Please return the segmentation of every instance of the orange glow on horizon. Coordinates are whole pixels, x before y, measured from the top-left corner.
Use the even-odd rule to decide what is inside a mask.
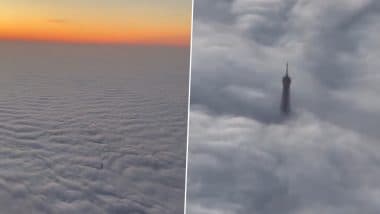
[[[138,32],[128,36],[118,35],[90,35],[83,33],[70,33],[48,32],[41,33],[37,32],[10,32],[0,31],[0,40],[17,41],[17,40],[26,41],[35,41],[58,42],[68,43],[101,44],[140,44],[163,45],[186,46],[190,46],[190,36],[185,33],[182,34],[160,35],[153,36],[149,34],[139,33]]]
[[[10,1],[5,3],[8,8],[0,4],[0,40],[45,41],[54,42],[112,44],[143,44],[185,46],[189,46],[191,37],[190,27],[191,21],[191,14],[190,7],[187,15],[182,9],[178,11],[166,8],[160,10],[153,7],[146,6],[143,8],[119,10],[115,8],[99,12],[86,9],[81,11],[58,7],[55,5],[48,8],[39,5],[34,8],[29,5],[15,5]],[[52,18],[50,17],[70,17],[67,19]],[[52,10],[54,10],[57,15],[51,16]],[[18,8],[12,10],[12,6]]]

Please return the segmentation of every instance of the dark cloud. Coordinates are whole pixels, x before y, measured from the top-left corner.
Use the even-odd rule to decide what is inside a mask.
[[[257,2],[241,1],[238,3],[236,3],[236,15],[238,18],[238,24],[243,28],[243,32],[249,38],[262,45],[270,45],[270,46],[278,44],[288,31],[291,24],[289,19],[291,18],[291,14],[292,10],[297,2],[296,0],[290,1],[283,1],[279,2],[267,1]]]
[[[377,126],[380,116],[380,100],[377,96],[380,92],[378,71],[379,65],[380,43],[376,35],[380,33],[380,18],[379,1],[370,0],[358,1],[264,0],[236,0],[232,1],[196,1],[193,44],[191,113],[189,167],[189,213],[333,213],[356,213],[365,208],[365,213],[377,213],[380,209],[380,204],[373,195],[379,188],[380,183],[375,180],[379,173],[376,169],[378,162],[376,139],[380,137]],[[287,60],[290,66],[293,117],[284,121],[280,114],[281,82]],[[218,6],[208,9],[199,6],[213,3]]]
[[[235,0],[222,0],[218,1],[210,0],[204,0],[202,1],[194,1],[194,14],[195,20],[201,20],[207,22],[214,22],[214,24],[222,22],[223,23],[232,23],[234,19],[234,17],[231,11],[232,4]]]
[[[374,20],[371,19],[374,12],[377,13],[380,11],[375,9],[379,1],[374,1],[367,4],[358,6],[352,10],[347,10],[343,4],[334,5],[334,7],[328,9],[320,14],[321,19],[317,21],[321,21],[320,27],[313,29],[315,31],[312,40],[305,45],[305,57],[309,59],[307,69],[314,74],[319,81],[326,87],[335,88],[344,87],[348,84],[352,84],[351,81],[356,78],[359,73],[360,68],[358,64],[361,59],[357,54],[360,47],[361,42],[367,38],[367,30]]]

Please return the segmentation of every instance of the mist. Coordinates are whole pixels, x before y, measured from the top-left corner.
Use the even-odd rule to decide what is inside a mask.
[[[376,125],[380,118],[379,94],[378,56],[380,52],[380,43],[376,36],[379,32],[380,4],[376,1],[327,1],[291,0],[281,1],[239,0],[207,1],[195,1],[192,69],[189,156],[188,213],[255,213],[259,214],[280,213],[378,213],[380,208],[377,196],[380,184],[378,177],[379,150],[377,140],[380,136]],[[280,111],[282,88],[282,81],[288,61],[291,80],[291,113],[285,121]]]

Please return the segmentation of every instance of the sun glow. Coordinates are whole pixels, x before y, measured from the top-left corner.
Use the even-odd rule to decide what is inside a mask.
[[[187,4],[184,3],[176,5],[173,1],[174,6],[161,5],[156,8],[158,2],[141,4],[132,1],[130,7],[124,3],[121,5],[112,5],[113,1],[109,1],[108,5],[103,5],[103,8],[92,7],[85,3],[79,4],[74,2],[63,5],[50,4],[38,5],[23,2],[26,0],[6,1],[0,4],[0,39],[5,40],[28,40],[89,43],[123,43],[146,44],[162,44],[188,46],[190,42],[190,31],[191,15],[190,0],[182,0],[190,2]]]

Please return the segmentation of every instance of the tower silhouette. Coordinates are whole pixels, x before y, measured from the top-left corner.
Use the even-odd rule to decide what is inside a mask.
[[[290,113],[290,89],[291,79],[288,74],[288,64],[287,62],[286,69],[286,73],[285,75],[282,79],[283,87],[281,105],[281,112],[286,115]]]

